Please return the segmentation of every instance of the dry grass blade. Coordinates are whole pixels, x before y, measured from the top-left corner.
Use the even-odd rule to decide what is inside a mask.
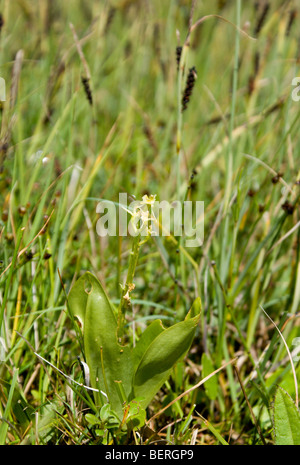
[[[256,157],[253,156],[249,154],[244,154],[245,157],[254,161],[260,164],[266,168],[273,176],[276,176],[277,174],[275,170],[269,166],[264,162]],[[291,188],[284,180],[280,175],[279,180],[285,187],[288,190],[292,196],[295,196],[295,194]]]
[[[24,57],[24,52],[23,50],[19,50],[16,55],[12,76],[12,82],[10,100],[10,108],[14,108],[16,100],[17,99],[18,89],[21,71],[23,59]]]
[[[88,64],[86,60],[79,40],[75,29],[72,23],[69,24],[71,30],[73,34],[74,41],[76,45],[77,50],[81,61],[84,68],[85,74],[86,79],[90,80],[91,79],[91,75]]]
[[[248,34],[242,29],[238,27],[233,23],[222,16],[214,14],[210,14],[212,15],[206,15],[199,19],[190,27],[189,32],[187,39],[188,42],[189,38],[189,37],[192,32],[202,23],[206,20],[212,18],[216,18],[221,20],[229,24],[235,28],[238,32],[246,37],[251,40],[256,41],[256,38],[253,37]]]
[[[294,232],[298,229],[300,225],[300,221],[299,220],[293,228],[292,228],[283,236],[275,243],[267,253],[268,256],[274,249],[276,247],[282,243],[285,240]]]

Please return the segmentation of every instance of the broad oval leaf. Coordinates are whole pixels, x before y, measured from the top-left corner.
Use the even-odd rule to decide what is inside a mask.
[[[150,324],[143,332],[140,338],[133,349],[132,356],[133,354],[133,367],[134,373],[138,366],[148,347],[159,334],[164,331],[164,329],[161,320],[156,320]]]
[[[118,344],[117,339],[117,322],[114,310],[103,288],[98,280],[91,273],[86,272],[73,286],[68,297],[68,302],[70,310],[74,316],[80,320],[82,326],[86,361],[90,369],[91,384],[93,388],[100,389],[106,393],[112,408],[122,417],[122,403],[119,397],[116,381],[122,381],[122,385],[126,396],[130,394],[131,390],[132,376],[132,362],[131,353],[129,347]]]
[[[185,320],[174,325],[164,330],[161,321],[152,323],[148,329],[148,336],[152,335],[152,341],[148,340],[149,344],[144,343],[144,354],[139,353],[140,360],[138,364],[135,358],[135,367],[133,381],[133,392],[132,396],[144,398],[141,404],[143,408],[146,408],[154,396],[163,384],[168,378],[173,367],[187,352],[192,342],[200,316],[200,306],[197,306],[198,312],[195,316],[191,317],[190,311]],[[195,312],[195,306],[193,306],[193,315]]]
[[[278,387],[276,391],[273,406],[273,417],[274,433],[275,445],[300,445],[300,414],[299,410],[290,396],[282,387]]]

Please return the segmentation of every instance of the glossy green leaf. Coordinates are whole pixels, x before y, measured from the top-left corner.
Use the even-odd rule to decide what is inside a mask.
[[[93,426],[98,425],[101,423],[101,420],[93,414],[87,413],[85,416],[86,421],[90,424],[89,425]]]
[[[117,322],[114,310],[108,299],[106,294],[100,283],[91,273],[87,272],[78,280],[72,288],[69,295],[68,300],[69,307],[74,317],[78,318],[82,327],[86,362],[90,369],[91,386],[96,389],[99,388],[107,394],[112,409],[122,416],[122,403],[120,400],[116,384],[116,381],[121,381],[126,396],[130,395],[132,378],[132,361],[130,349],[117,343]]]
[[[164,329],[161,320],[155,320],[145,329],[135,347],[134,348],[132,353],[133,357],[133,367],[134,373],[138,366],[148,347],[159,334],[164,331]]]
[[[138,396],[143,398],[141,406],[145,409],[154,396],[163,384],[168,378],[173,367],[187,352],[193,339],[200,316],[200,306],[193,306],[185,320],[174,325],[169,328],[164,329],[161,323],[156,321],[151,324],[147,330],[147,334],[144,337],[144,341],[140,341],[142,346],[138,350],[139,363],[137,363],[137,353],[134,358],[135,362],[134,367],[133,390],[132,396],[136,397]],[[141,357],[142,349],[145,351]]]
[[[73,285],[68,298],[70,313],[79,320],[83,334],[84,350],[86,362],[89,367],[92,388],[100,389],[107,394],[111,408],[121,419],[123,412],[123,400],[120,392],[125,394],[126,399],[130,400],[142,397],[141,405],[142,409],[146,407],[163,384],[168,378],[173,367],[187,352],[193,339],[200,316],[200,299],[196,300],[185,320],[165,329],[160,320],[154,321],[144,332],[132,352],[127,346],[121,346],[117,340],[117,321],[115,312],[107,296],[100,283],[92,274],[87,272]],[[117,387],[117,381],[122,384]]]
[[[273,413],[274,437],[276,445],[300,445],[300,412],[292,399],[286,391],[279,386],[276,391],[273,406]]]

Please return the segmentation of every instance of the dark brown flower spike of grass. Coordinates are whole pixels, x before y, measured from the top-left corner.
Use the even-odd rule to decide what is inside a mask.
[[[290,36],[289,35],[294,22],[297,16],[297,11],[298,10],[294,9],[289,12],[289,18],[285,33],[286,37]]]
[[[176,49],[176,58],[177,66],[177,70],[179,70],[180,61],[181,57],[182,50],[182,46],[177,46]]]
[[[286,201],[281,205],[283,206],[281,206],[284,211],[289,215],[292,215],[294,211],[294,205],[288,201]]]
[[[182,111],[184,111],[187,107],[187,105],[189,101],[194,87],[195,81],[197,77],[196,69],[197,68],[194,67],[190,68],[187,78],[186,86],[185,89],[182,100]]]
[[[4,24],[4,21],[2,13],[0,13],[0,33],[2,29],[2,28]]]
[[[220,12],[226,5],[227,3],[227,0],[219,0],[218,3],[218,8]]]
[[[116,10],[116,8],[112,6],[109,10],[108,13],[106,21],[105,30],[105,34],[107,34],[115,16]]]
[[[256,37],[260,32],[265,22],[268,12],[270,8],[270,4],[268,1],[263,7],[263,9],[257,21],[254,33]]]
[[[84,88],[85,93],[90,104],[91,105],[93,105],[93,101],[91,89],[89,83],[89,79],[83,76],[81,76],[81,80]]]
[[[256,52],[254,58],[254,68],[253,72],[249,78],[248,83],[248,94],[251,95],[255,89],[256,79],[257,75],[259,71],[260,63],[260,56],[259,52]]]
[[[272,177],[272,180],[271,180],[273,184],[277,184],[279,181],[281,177],[282,179],[283,175],[282,173],[277,173],[276,175]]]

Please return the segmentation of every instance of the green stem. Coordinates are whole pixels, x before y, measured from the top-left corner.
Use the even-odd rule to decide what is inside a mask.
[[[185,72],[186,62],[186,57],[189,47],[189,40],[187,39],[183,45],[180,60],[178,72],[177,93],[177,127],[176,150],[176,190],[177,200],[180,201],[181,199],[180,193],[181,183],[180,169],[182,149],[182,89]],[[181,252],[179,258],[180,267],[183,283],[185,286],[185,261],[184,257]],[[178,267],[176,267],[176,279],[178,279]],[[181,237],[179,237],[178,242],[180,245],[181,241]]]
[[[236,5],[237,5],[236,18],[236,23],[237,28],[235,46],[234,66],[233,75],[232,97],[231,102],[231,111],[229,133],[229,143],[227,152],[226,165],[226,185],[225,190],[224,209],[225,213],[227,213],[232,187],[233,162],[232,143],[232,137],[234,126],[236,100],[238,77],[239,60],[240,40],[240,36],[239,29],[240,31],[241,8],[241,0],[237,0]]]
[[[124,389],[122,382],[123,381],[119,381],[115,380],[116,385],[119,398],[120,401],[123,406],[127,401],[126,395]]]
[[[118,311],[118,323],[117,336],[120,343],[122,339],[124,332],[124,328],[125,314],[127,309],[131,306],[129,293],[133,290],[134,286],[133,284],[133,280],[138,259],[139,252],[140,246],[140,239],[141,237],[139,233],[134,239],[131,252],[126,282],[123,289]]]

